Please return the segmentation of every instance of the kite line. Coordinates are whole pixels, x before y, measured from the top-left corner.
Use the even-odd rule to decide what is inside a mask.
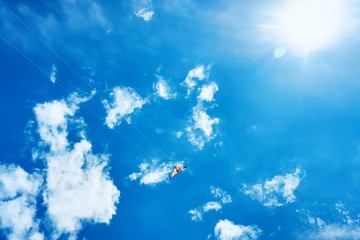
[[[93,90],[95,89],[88,82],[58,53],[52,48],[29,26],[16,14],[4,3],[0,0],[0,4],[9,12],[24,26],[45,46],[58,58],[82,81],[90,88]],[[12,44],[1,35],[0,36],[4,42],[5,42],[15,50],[39,70],[49,78],[50,78],[50,75],[35,63],[20,50]],[[130,124],[139,134],[156,148],[166,159],[170,160],[168,156],[150,139],[139,129],[131,123]],[[148,153],[140,147],[134,142],[125,135],[116,129],[112,129],[116,132],[142,152],[146,155],[151,159]],[[102,121],[103,119],[91,108],[84,103],[82,103],[86,108]],[[56,81],[55,83],[59,86],[69,94],[70,94],[70,91],[66,89],[63,85]],[[97,93],[101,98],[106,99],[101,93]]]

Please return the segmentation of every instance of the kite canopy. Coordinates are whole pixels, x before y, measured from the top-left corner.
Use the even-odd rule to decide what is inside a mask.
[[[174,168],[170,176],[170,179],[180,172],[184,170],[184,169],[188,167],[178,166],[177,166],[175,167]]]

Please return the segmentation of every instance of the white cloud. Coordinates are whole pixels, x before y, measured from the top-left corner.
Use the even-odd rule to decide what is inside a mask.
[[[255,199],[259,201],[265,205],[263,206],[274,207],[282,206],[295,201],[296,198],[293,191],[297,188],[305,174],[300,168],[297,168],[295,172],[291,174],[287,174],[284,176],[275,176],[272,180],[268,180],[263,184],[257,184],[250,186],[244,185],[243,190],[246,195],[250,195],[252,199]]]
[[[224,204],[227,203],[231,203],[232,201],[231,196],[225,191],[219,188],[214,188],[216,187],[211,186],[211,194],[212,194],[217,198],[221,198],[221,202]]]
[[[204,65],[200,65],[195,68],[191,70],[190,70],[185,79],[181,84],[183,86],[188,88],[187,96],[188,95],[189,95],[193,89],[197,84],[195,80],[196,79],[200,81],[201,81],[208,78],[209,76],[208,70],[212,67],[210,65],[204,68]]]
[[[56,81],[57,69],[55,65],[56,64],[52,64],[51,70],[50,73],[50,81],[53,83],[57,82]]]
[[[154,93],[164,99],[168,100],[169,99],[175,98],[177,94],[176,93],[172,93],[171,89],[167,82],[163,79],[163,77],[156,75],[158,79],[158,81],[157,83],[153,85],[153,89],[157,92]]]
[[[84,220],[92,221],[96,223],[108,223],[112,217],[116,212],[116,206],[120,193],[114,185],[105,169],[108,163],[108,157],[105,155],[94,155],[91,151],[91,143],[84,139],[75,144],[72,150],[68,149],[63,153],[50,153],[47,157],[48,166],[47,169],[47,187],[44,193],[44,201],[47,206],[47,212],[54,223],[59,233],[72,233],[81,229],[81,222]]]
[[[93,91],[89,97],[79,97],[77,93],[71,94],[68,98],[67,102],[64,100],[55,100],[49,103],[37,104],[34,110],[38,124],[38,131],[42,140],[44,141],[44,143],[49,145],[51,151],[59,151],[64,149],[68,145],[67,134],[67,117],[73,116],[78,108],[78,104],[86,101],[92,97],[96,93]]]
[[[177,162],[161,163],[160,164],[158,160],[153,160],[150,164],[146,162],[141,163],[139,166],[140,172],[135,172],[129,175],[129,179],[132,181],[136,180],[140,177],[140,184],[151,185],[155,185],[161,182],[168,181],[169,177],[169,175],[172,171],[175,166],[182,166],[184,162]]]
[[[216,198],[220,198],[220,202],[218,201],[210,201],[206,203],[201,207],[196,208],[189,211],[188,213],[192,215],[191,219],[194,221],[201,221],[202,219],[202,215],[207,212],[211,210],[220,211],[218,210],[222,209],[222,204],[226,204],[232,202],[231,200],[231,196],[228,194],[223,190],[222,189],[211,186],[210,191],[211,189],[211,194]]]
[[[179,138],[183,135],[183,132],[181,131],[179,131],[175,133],[176,137]]]
[[[121,124],[123,117],[128,123],[132,122],[129,115],[133,113],[137,109],[141,109],[143,105],[149,101],[147,99],[143,99],[132,89],[128,87],[127,88],[123,87],[115,87],[109,95],[113,98],[111,103],[107,100],[104,100],[103,103],[105,107],[107,113],[106,122],[107,126],[112,129],[115,126]]]
[[[208,141],[215,137],[213,133],[213,129],[212,125],[217,124],[221,121],[217,118],[211,118],[205,111],[202,105],[200,104],[199,104],[193,108],[193,114],[190,121],[192,125],[187,127],[186,130],[188,136],[188,140],[193,144],[191,145],[197,146],[200,151],[203,147],[206,141]]]
[[[188,213],[192,215],[191,218],[191,220],[196,221],[201,221],[202,219],[202,212],[197,209],[192,209],[194,210],[190,210]]]
[[[47,215],[52,222],[56,230],[54,234],[55,239],[64,233],[69,233],[73,238],[82,227],[82,222],[87,221],[95,223],[108,223],[112,217],[116,212],[116,206],[120,193],[115,186],[110,178],[107,168],[109,159],[107,155],[103,154],[93,154],[91,150],[92,146],[90,142],[86,139],[83,132],[80,134],[82,139],[71,147],[67,138],[68,133],[67,129],[69,118],[73,117],[78,108],[78,104],[89,99],[89,97],[80,97],[76,94],[71,94],[67,100],[54,101],[42,104],[38,104],[34,109],[38,123],[38,130],[44,145],[50,147],[49,151],[42,154],[46,162],[46,182],[44,192],[43,190],[44,203],[47,208]],[[72,121],[78,124],[83,124],[81,119],[77,121]]]
[[[305,216],[305,223],[307,223],[311,226],[312,230],[303,233],[298,236],[299,239],[334,240],[350,239],[354,240],[356,239],[360,239],[360,222],[359,215],[352,214],[347,210],[342,202],[335,204],[336,213],[331,214],[331,223],[327,222],[318,217],[313,216],[309,211],[303,210],[296,210]],[[329,214],[323,213],[325,215]]]
[[[212,102],[214,99],[214,95],[219,89],[215,82],[211,82],[210,84],[204,84],[198,89],[202,89],[201,90],[197,98],[197,102],[195,106],[193,104],[192,114],[185,129],[188,141],[194,146],[196,146],[198,150],[202,150],[206,142],[208,142],[216,136],[213,132],[213,125],[220,122],[219,118],[213,118],[208,115],[207,109],[216,106],[205,107],[206,102]],[[187,99],[198,82],[209,78],[209,72],[208,72],[212,65],[205,67],[204,65],[200,65],[195,68],[189,71],[184,81],[180,85],[187,88]]]
[[[308,236],[308,239],[327,240],[341,240],[345,239],[352,240],[360,239],[360,226],[339,225],[335,224],[329,224],[319,230],[312,233]]]
[[[209,212],[207,211],[213,210],[217,211],[221,209],[222,207],[222,206],[219,202],[213,201],[206,203],[203,207],[203,211],[205,212]]]
[[[40,175],[36,173],[32,174],[29,174],[20,167],[0,165],[0,228],[7,230],[8,239],[43,239],[43,234],[38,232],[39,228],[37,220],[35,219],[36,209],[36,197],[40,190],[43,181]]]
[[[360,219],[352,219],[351,215],[350,217],[350,212],[346,209],[345,204],[341,202],[339,202],[335,204],[335,207],[338,212],[342,217],[344,222],[350,225],[356,223],[356,222],[359,223],[360,221]]]
[[[135,15],[140,18],[143,18],[145,22],[146,21],[150,21],[151,20],[154,13],[155,12],[151,10],[146,8],[143,8],[138,11],[136,13],[135,11]]]
[[[196,107],[193,110],[193,114],[192,118],[194,122],[194,129],[198,129],[202,130],[206,137],[210,138],[211,137],[213,133],[213,129],[212,126],[213,124],[217,124],[219,123],[219,119],[217,118],[213,118],[213,119],[204,111],[200,108]]]
[[[192,145],[197,147],[200,150],[202,150],[205,144],[205,140],[207,140],[200,134],[196,134],[192,127],[187,127],[186,130],[188,138],[188,140]]]
[[[38,130],[41,138],[45,143],[50,145],[51,151],[56,151],[64,149],[68,145],[67,134],[67,122],[66,117],[74,115],[75,109],[71,108],[66,104],[64,100],[58,101],[56,100],[50,103],[46,103],[37,105],[34,109],[39,127]]]
[[[247,240],[258,239],[262,232],[257,226],[250,226],[236,225],[232,222],[226,219],[224,220],[220,220],[216,225],[214,229],[214,233],[217,239],[222,240]]]
[[[207,101],[209,102],[213,101],[213,97],[215,93],[219,90],[218,86],[215,82],[211,82],[211,83],[207,85],[203,85],[201,88],[201,91],[199,97],[198,95],[198,100],[201,101]]]

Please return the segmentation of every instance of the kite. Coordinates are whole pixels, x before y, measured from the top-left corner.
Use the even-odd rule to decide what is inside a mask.
[[[178,166],[176,168],[175,166],[170,176],[170,179],[180,172],[184,170],[184,169],[188,167]]]

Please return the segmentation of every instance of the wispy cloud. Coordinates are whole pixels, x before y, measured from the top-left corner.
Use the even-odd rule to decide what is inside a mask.
[[[71,1],[61,1],[61,6],[65,14],[66,12],[66,17],[65,19],[70,27],[75,29],[84,31],[86,29],[94,26],[103,28],[104,31],[106,31],[110,28],[110,24],[106,17],[103,8],[96,1],[90,0],[84,0],[83,2]]]
[[[261,231],[257,226],[250,226],[236,225],[232,222],[226,219],[224,220],[219,220],[214,229],[214,234],[217,239],[222,240],[254,240],[259,238],[262,233],[262,229]]]
[[[158,82],[156,83],[154,83],[153,88],[155,90],[155,94],[162,98],[167,100],[170,99],[175,98],[177,94],[176,93],[172,93],[171,89],[169,85],[162,76],[156,75]]]
[[[214,99],[214,94],[219,90],[217,85],[214,81],[209,84],[204,84],[199,88],[200,92],[197,98],[196,105],[194,103],[192,109],[192,114],[189,119],[188,123],[185,129],[188,140],[193,146],[196,146],[198,150],[202,150],[206,142],[207,142],[214,138],[216,135],[213,130],[213,125],[217,124],[220,122],[219,118],[214,118],[210,117],[206,111],[210,108],[214,107],[214,105],[206,107],[207,102],[212,102]],[[209,78],[209,71],[212,65],[208,65],[206,68],[204,65],[200,65],[195,68],[189,71],[184,81],[180,85],[187,88],[187,99],[189,99],[189,96],[197,84],[196,80],[201,81]]]
[[[154,160],[150,163],[146,162],[141,163],[139,166],[140,171],[139,172],[135,172],[129,175],[129,180],[134,181],[140,178],[140,184],[151,185],[155,185],[162,182],[167,182],[169,178],[169,175],[172,171],[175,166],[179,166],[184,164],[184,162],[183,161],[175,162],[161,163],[160,164],[158,160]]]
[[[141,9],[136,12],[135,13],[136,16],[140,18],[143,18],[144,21],[149,21],[151,20],[154,13],[155,12],[147,8],[143,8]]]
[[[217,211],[221,209],[222,207],[222,206],[219,202],[213,201],[209,202],[207,202],[203,207],[203,211],[206,212],[211,211],[209,210],[213,210]]]
[[[221,121],[217,118],[212,118],[206,113],[205,109],[202,104],[199,104],[193,108],[192,115],[190,121],[191,125],[186,128],[187,136],[188,134],[188,139],[191,143],[192,145],[196,146],[200,151],[204,146],[205,142],[210,140],[216,136],[213,132],[213,124],[217,124]]]
[[[192,209],[194,210],[190,210],[188,213],[192,215],[191,218],[191,220],[196,221],[201,221],[202,219],[202,214],[201,210],[197,209]]]
[[[204,65],[200,65],[195,68],[191,70],[190,70],[185,79],[181,84],[181,86],[183,86],[187,88],[188,90],[187,95],[189,95],[197,84],[198,83],[194,80],[196,79],[200,81],[201,81],[208,78],[209,76],[208,70],[209,71],[211,67],[210,65],[206,67]]]
[[[213,210],[218,211],[222,209],[223,204],[231,203],[232,202],[231,197],[227,192],[219,188],[214,188],[216,187],[211,186],[210,190],[214,198],[217,198],[221,200],[217,201],[210,201],[206,203],[200,207],[190,210],[188,213],[192,215],[191,218],[194,221],[201,221],[202,219],[202,215],[207,212],[211,210]]]
[[[36,219],[36,197],[40,192],[43,180],[41,176],[37,173],[29,174],[19,167],[12,165],[7,166],[5,165],[0,165],[0,227],[6,230],[8,239],[43,239],[43,234],[39,232],[39,225]]]
[[[178,131],[176,132],[175,133],[176,137],[179,138],[183,135],[183,132],[182,131]]]
[[[323,227],[317,231],[313,232],[308,236],[307,235],[307,239],[328,240],[344,240],[342,239],[355,240],[360,239],[360,226],[354,226],[342,224],[343,225],[333,224],[328,224]]]
[[[299,168],[297,168],[294,173],[290,173],[283,176],[275,176],[272,180],[268,180],[263,184],[257,184],[250,186],[244,185],[242,190],[246,195],[250,195],[251,198],[260,201],[264,206],[273,207],[278,207],[295,201],[296,198],[294,194],[294,191],[298,186],[305,175],[305,172]]]
[[[124,118],[129,124],[131,121],[130,115],[137,109],[141,109],[144,104],[148,103],[148,99],[142,99],[132,88],[126,87],[115,87],[110,94],[112,101],[104,100],[103,103],[105,107],[107,113],[106,120],[106,125],[111,129],[115,126],[120,124]]]
[[[233,202],[232,201],[231,196],[225,191],[219,188],[214,188],[216,187],[211,186],[211,195],[212,193],[215,198],[220,198],[222,203],[224,204],[229,203]]]
[[[351,214],[349,210],[345,206],[343,203],[340,202],[334,205],[337,212],[331,214],[332,217],[330,221],[324,219],[324,220],[317,216],[315,216],[306,210],[296,210],[304,216],[303,221],[311,227],[311,231],[306,231],[298,236],[298,239],[303,239],[336,240],[348,239],[351,240],[360,239],[360,220],[358,215]]]
[[[198,100],[201,101],[207,101],[209,102],[213,101],[213,97],[215,93],[219,90],[218,86],[215,82],[211,82],[210,84],[202,86],[201,89],[200,95],[198,96]]]
[[[46,182],[43,192],[44,203],[47,208],[46,212],[55,227],[54,238],[60,237],[62,233],[68,233],[73,236],[82,228],[82,223],[84,220],[96,223],[108,223],[112,217],[116,212],[116,206],[120,193],[113,183],[106,169],[109,161],[107,154],[93,154],[91,150],[92,144],[87,140],[83,131],[80,132],[81,140],[71,146],[67,138],[68,132],[68,123],[71,117],[72,122],[83,125],[82,119],[73,119],[79,103],[86,101],[91,97],[79,97],[76,93],[69,96],[66,100],[54,101],[41,104],[37,104],[34,110],[38,124],[38,129],[44,150],[42,155],[46,163]],[[46,147],[49,147],[49,151],[45,151]]]
[[[212,126],[213,124],[217,124],[219,123],[219,119],[217,118],[213,118],[213,119],[206,113],[202,107],[198,106],[193,108],[193,115],[192,117],[194,125],[193,126],[195,130],[198,129],[202,130],[202,131],[206,137],[210,138],[213,134],[213,130]]]
[[[57,68],[56,68],[55,64],[52,64],[51,70],[50,73],[50,81],[53,83],[57,82],[56,81],[57,72]]]

